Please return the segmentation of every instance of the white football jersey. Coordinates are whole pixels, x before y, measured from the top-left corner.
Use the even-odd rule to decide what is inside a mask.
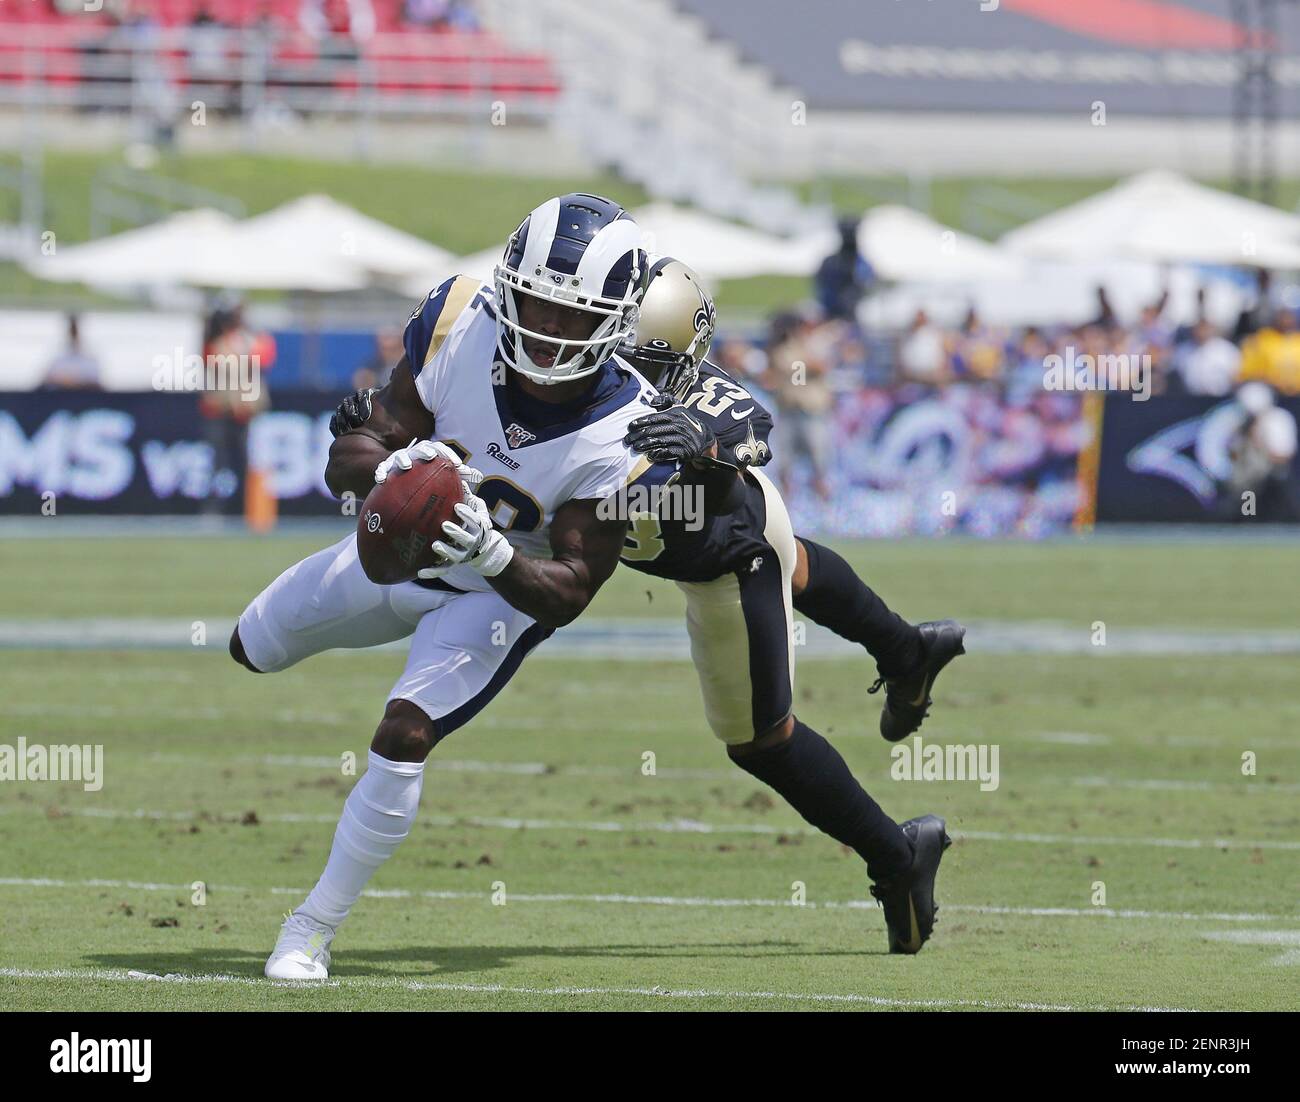
[[[436,287],[410,318],[403,339],[420,398],[435,419],[434,438],[449,444],[485,476],[477,492],[486,503],[495,523],[512,545],[531,556],[550,559],[549,530],[556,508],[573,499],[603,499],[619,491],[644,459],[622,443],[630,421],[650,411],[645,401],[655,389],[629,365],[615,357],[598,371],[593,391],[576,403],[548,404],[506,385],[507,368],[497,363],[495,300],[490,286],[459,275]],[[492,588],[473,568],[460,565],[441,577],[447,584],[468,592]]]

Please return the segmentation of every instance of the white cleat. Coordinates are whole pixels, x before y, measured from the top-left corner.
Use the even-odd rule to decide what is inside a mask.
[[[274,949],[267,961],[264,970],[266,977],[278,980],[299,980],[316,981],[328,979],[330,959],[329,945],[335,933],[335,929],[315,921],[299,912],[287,915]]]

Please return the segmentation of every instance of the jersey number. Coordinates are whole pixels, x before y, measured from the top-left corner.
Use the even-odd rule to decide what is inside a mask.
[[[663,552],[665,546],[659,517],[655,514],[638,513],[632,516],[629,530],[621,556],[623,561],[632,562],[644,562],[654,560]]]
[[[485,503],[496,528],[503,531],[529,532],[540,528],[544,521],[544,512],[539,502],[529,493],[505,477],[495,475],[484,478],[475,492]],[[443,440],[445,444],[461,455],[462,462],[469,464],[470,454],[461,444],[453,440]]]
[[[712,376],[704,380],[702,390],[693,393],[684,404],[687,408],[693,405],[702,413],[712,416],[721,416],[733,403],[744,402],[753,402],[751,395],[744,389],[725,379],[716,376]],[[753,411],[751,407],[745,414]]]

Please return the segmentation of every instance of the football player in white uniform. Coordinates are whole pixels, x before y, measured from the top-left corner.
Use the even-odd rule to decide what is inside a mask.
[[[328,977],[331,940],[371,876],[409,833],[419,804],[425,759],[438,742],[481,710],[506,683],[532,647],[581,613],[618,563],[627,522],[599,515],[597,505],[623,487],[638,458],[623,442],[629,423],[647,408],[653,387],[613,355],[634,331],[647,268],[638,227],[617,204],[595,195],[571,194],[546,202],[530,213],[509,240],[491,288],[462,276],[445,281],[413,314],[404,333],[405,353],[385,387],[363,397],[364,415],[332,445],[325,480],[334,493],[364,496],[392,470],[442,454],[458,463],[466,495],[438,548],[444,562],[412,582],[387,587],[370,582],[359,564],[355,534],[291,567],[247,606],[230,641],[232,658],[256,672],[279,671],[326,649],[366,647],[411,636],[408,664],[391,692],[370,746],[369,766],[347,798],[324,872],[306,900],[288,916],[264,971],[270,978],[316,980]]]
[[[833,551],[795,534],[777,488],[756,469],[767,461],[772,417],[748,391],[706,360],[715,327],[715,305],[693,270],[671,257],[660,257],[650,264],[635,337],[621,354],[660,389],[648,410],[630,424],[627,442],[646,455],[629,476],[621,513],[632,520],[621,560],[633,569],[676,582],[686,597],[688,631],[709,725],[738,766],[778,791],[807,820],[864,858],[874,894],[884,908],[890,951],[915,954],[931,935],[938,907],[934,900],[935,875],[948,840],[943,819],[931,814],[896,824],[865,792],[834,747],[793,713],[792,609],[860,644],[876,659],[881,676],[870,691],[889,686],[880,726],[883,737],[895,742],[919,727],[931,703],[930,691],[940,671],[962,651],[963,628],[951,620],[911,625],[889,609]],[[676,484],[703,489],[704,517],[662,508],[671,495],[643,494],[641,489],[666,490]],[[361,391],[343,400],[330,427],[337,433],[364,423],[367,395]],[[646,513],[646,500],[662,503]]]

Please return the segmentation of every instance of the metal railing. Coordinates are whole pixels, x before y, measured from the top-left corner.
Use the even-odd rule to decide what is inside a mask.
[[[169,177],[136,170],[121,165],[114,165],[100,171],[91,182],[90,201],[90,232],[93,239],[111,232],[116,224],[139,225],[174,213],[178,210],[201,207],[220,210],[234,218],[243,218],[247,212],[243,202],[226,194]]]

